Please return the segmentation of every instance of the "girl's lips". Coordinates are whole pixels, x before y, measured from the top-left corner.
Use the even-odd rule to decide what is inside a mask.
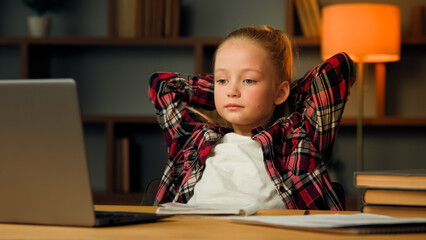
[[[236,104],[228,104],[224,107],[230,110],[236,110],[242,108],[243,108],[243,106]]]

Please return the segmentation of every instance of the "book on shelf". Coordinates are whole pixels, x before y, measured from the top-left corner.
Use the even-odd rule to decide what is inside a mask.
[[[300,24],[302,32],[305,37],[312,37],[313,35],[313,33],[310,25],[309,24],[307,16],[307,12],[305,8],[305,6],[302,0],[297,0],[293,2],[295,2],[295,6],[297,14]]]
[[[136,16],[135,17],[135,24],[134,22],[135,30],[135,36],[136,38],[140,38],[143,37],[145,25],[144,27],[144,1],[146,0],[136,0],[135,6],[135,10],[134,11]]]
[[[151,35],[154,37],[161,37],[163,36],[164,28],[163,30],[164,23],[163,25],[164,19],[165,7],[165,0],[154,0],[152,5],[153,9],[152,14],[153,19],[152,20],[152,30]]]
[[[409,169],[405,170],[400,170],[378,171],[374,171],[354,172],[354,183],[356,187],[361,188],[367,188],[390,189],[397,189],[426,190],[426,169]]]
[[[151,36],[152,20],[152,10],[153,0],[144,0],[143,5],[143,14],[144,14],[142,18],[143,20],[143,37],[147,37]]]
[[[301,1],[303,6],[304,6],[304,11],[306,11],[305,15],[307,19],[308,25],[310,29],[311,33],[311,37],[318,37],[319,35],[318,29],[316,26],[315,20],[314,17],[314,10],[311,4],[311,1],[309,0],[298,0]]]
[[[179,33],[180,15],[180,0],[144,0],[145,12],[144,10],[145,15],[144,18],[145,22],[144,27],[144,37],[178,37]]]
[[[172,33],[172,15],[173,13],[172,8],[173,8],[172,4],[172,0],[165,0],[164,22],[164,37],[171,37]]]
[[[425,32],[426,26],[426,16],[425,9],[426,7],[423,5],[412,5],[410,11],[410,20],[409,35],[412,37],[421,37],[425,35],[426,35],[426,30]]]
[[[137,14],[136,9],[137,0],[117,0],[116,5],[117,3],[116,9],[117,13],[117,36],[121,38],[132,38],[136,36],[136,18]]]
[[[121,38],[146,38],[153,37],[157,38],[162,37],[176,37],[179,35],[180,13],[180,0],[116,0],[116,12],[117,36]]]
[[[315,37],[319,37],[321,34],[321,12],[318,0],[308,0],[308,6],[312,14],[313,23],[312,21],[312,23],[315,29]]]
[[[163,32],[163,36],[167,38],[172,37],[178,37],[179,35],[180,19],[180,0],[164,0],[164,5],[165,11],[164,11]]]
[[[319,5],[318,0],[295,0],[294,2],[297,14],[300,24],[302,32],[305,37],[312,38],[319,37],[321,30],[321,24],[320,9]]]
[[[170,0],[172,1],[171,6],[171,13],[172,15],[170,19],[171,21],[171,36],[169,37],[178,37],[179,36],[180,28],[180,16],[181,0]],[[168,37],[170,36],[166,35],[166,37]],[[167,19],[166,20],[167,22]]]
[[[362,197],[363,204],[367,204],[390,205],[413,206],[421,206],[426,207],[426,190],[399,190],[377,189],[368,189],[370,188],[364,190]]]
[[[375,234],[398,233],[421,232],[426,232],[426,218],[397,218],[388,216],[373,214],[357,213],[359,214],[325,214],[307,215],[285,216],[257,216],[235,217],[230,220],[235,223],[256,225],[313,232],[319,232],[339,234],[357,235],[360,234]]]
[[[426,206],[412,206],[390,205],[385,205],[369,204],[365,204],[361,206],[361,212],[363,213],[367,213],[385,215],[394,217],[411,218],[426,218]]]
[[[117,139],[115,144],[116,146],[115,150],[116,154],[115,163],[115,190],[119,192],[126,193],[130,193],[130,145],[129,141],[130,141],[128,137],[123,137],[118,139]]]

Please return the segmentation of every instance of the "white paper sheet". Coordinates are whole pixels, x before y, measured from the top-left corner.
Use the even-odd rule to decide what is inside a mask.
[[[237,217],[231,218],[239,223],[252,222],[264,223],[266,225],[274,225],[291,226],[300,227],[323,228],[350,227],[362,226],[379,225],[407,224],[414,223],[422,223],[426,224],[426,218],[397,218],[388,216],[363,213],[357,214],[328,214],[308,215],[286,216],[259,216]]]
[[[161,207],[157,209],[157,214],[174,214],[197,215],[242,215],[247,216],[255,214],[258,210],[257,205],[253,204],[244,205],[214,204],[193,204],[171,203],[160,204]]]

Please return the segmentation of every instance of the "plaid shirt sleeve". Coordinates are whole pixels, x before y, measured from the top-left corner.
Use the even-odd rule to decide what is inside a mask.
[[[188,114],[187,106],[209,110],[214,110],[213,79],[209,76],[205,75],[193,76],[174,73],[159,72],[152,75],[150,81],[148,92],[148,95],[157,110],[157,115],[158,121],[164,133],[168,147],[170,146],[174,137],[175,138],[186,134],[180,127],[180,123],[183,121],[190,123],[196,123],[197,121],[194,115]]]
[[[289,117],[280,119],[274,124],[263,131],[259,132],[257,138],[262,146],[267,171],[284,201],[287,209],[318,209],[341,210],[342,208],[337,196],[332,187],[326,168],[326,163],[331,154],[346,101],[349,94],[349,90],[355,79],[353,62],[344,52],[334,56],[310,71],[301,79],[292,83],[291,94],[288,99],[290,108],[293,112]]]
[[[349,91],[355,80],[355,75],[353,63],[346,53],[341,53],[335,55],[327,60],[322,64],[309,71],[302,80],[297,82],[293,85],[292,90],[299,99],[296,108],[302,111],[307,120],[305,125],[309,136],[315,148],[323,155],[323,159],[330,159],[333,146],[338,130]]]
[[[151,76],[148,94],[157,110],[157,118],[164,135],[168,149],[169,157],[156,197],[156,203],[176,201],[180,202],[185,201],[189,198],[196,180],[201,177],[201,164],[197,156],[206,154],[197,150],[205,143],[202,134],[196,134],[202,127],[196,114],[186,108],[188,106],[209,110],[214,109],[213,81],[211,77],[204,75],[193,76],[170,73],[156,73]]]

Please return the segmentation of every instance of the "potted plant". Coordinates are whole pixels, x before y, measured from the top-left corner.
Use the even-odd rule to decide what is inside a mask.
[[[28,16],[28,23],[31,36],[36,37],[44,37],[48,35],[50,30],[50,21],[51,21],[49,17],[45,15],[47,12],[51,12],[56,10],[64,3],[60,0],[23,0],[24,4],[35,11],[38,15]]]

